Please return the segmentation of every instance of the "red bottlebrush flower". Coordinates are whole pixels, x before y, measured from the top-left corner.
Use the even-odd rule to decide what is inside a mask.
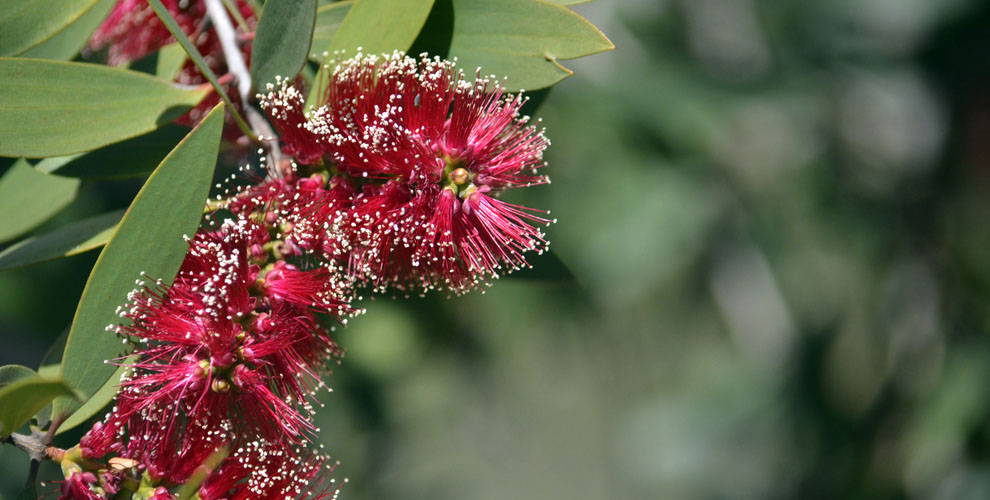
[[[58,500],[99,500],[104,498],[103,494],[94,490],[98,480],[96,476],[90,472],[83,472],[78,470],[71,473],[69,477],[64,480],[61,487],[61,495]]]
[[[237,450],[235,454],[225,460],[218,469],[208,477],[199,490],[199,497],[203,500],[273,500],[300,499],[319,500],[336,498],[340,489],[335,480],[329,477],[337,465],[330,463],[328,458],[305,449],[278,447],[260,441],[249,443]]]
[[[130,365],[135,372],[124,381],[114,412],[104,425],[80,442],[89,455],[113,451],[114,436],[126,427],[131,435],[144,420],[156,423],[140,434],[152,437],[147,446],[176,453],[184,438],[176,426],[185,425],[185,432],[224,432],[234,441],[259,434],[269,440],[295,442],[314,430],[307,415],[313,410],[306,401],[323,384],[318,380],[328,359],[340,353],[338,348],[315,318],[316,309],[336,315],[346,311],[346,283],[338,279],[328,267],[305,272],[282,262],[263,270],[251,263],[252,249],[267,242],[269,233],[260,225],[242,219],[225,222],[219,231],[201,233],[192,241],[188,255],[172,286],[156,285],[131,294],[131,304],[120,312],[134,324],[118,327],[117,332],[137,342],[138,360]]]
[[[451,62],[423,57],[418,60],[396,53],[382,56],[359,56],[338,63],[327,87],[321,91],[323,105],[305,119],[299,92],[285,84],[262,97],[262,104],[273,119],[289,151],[305,164],[331,164],[338,174],[362,186],[344,220],[316,220],[314,225],[333,226],[327,238],[339,240],[330,249],[346,249],[348,254],[331,253],[330,257],[347,260],[352,272],[378,286],[392,285],[402,288],[410,284],[426,289],[442,286],[461,293],[490,277],[528,265],[523,253],[544,250],[548,244],[538,226],[552,222],[533,210],[501,201],[498,196],[508,189],[546,183],[549,179],[538,174],[548,139],[520,113],[524,98],[506,94],[501,86],[481,77],[469,83]]]

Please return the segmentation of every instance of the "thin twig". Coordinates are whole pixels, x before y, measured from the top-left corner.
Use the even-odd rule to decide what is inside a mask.
[[[251,106],[245,106],[246,118],[253,129],[257,132],[258,136],[262,143],[267,145],[268,157],[267,171],[268,177],[281,177],[279,166],[282,158],[279,141],[277,135],[269,123],[261,113]]]
[[[221,0],[205,0],[208,15],[213,25],[221,44],[229,72],[235,75],[237,80],[238,92],[243,103],[247,103],[251,88],[251,77],[239,47],[236,40],[236,32],[224,6]]]

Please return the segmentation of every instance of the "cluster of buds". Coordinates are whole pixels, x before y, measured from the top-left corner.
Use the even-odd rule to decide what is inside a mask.
[[[479,76],[469,82],[452,62],[424,56],[417,59],[398,52],[388,55],[363,55],[337,61],[318,106],[305,113],[301,91],[283,81],[258,98],[281,134],[285,152],[295,158],[274,167],[266,180],[220,195],[224,216],[212,213],[209,225],[189,240],[189,252],[171,285],[145,277],[118,313],[127,321],[111,329],[134,348],[130,357],[117,361],[128,368],[112,411],[61,458],[65,478],[60,499],[154,499],[197,498],[201,500],[333,498],[339,487],[328,475],[335,465],[308,447],[315,433],[312,404],[330,362],[340,359],[341,350],[330,336],[334,324],[361,312],[350,305],[358,290],[421,292],[437,288],[460,294],[527,264],[524,253],[544,250],[548,243],[539,227],[550,223],[545,214],[498,199],[504,190],[549,182],[540,172],[548,139],[519,112],[525,99],[505,93],[498,83]]]

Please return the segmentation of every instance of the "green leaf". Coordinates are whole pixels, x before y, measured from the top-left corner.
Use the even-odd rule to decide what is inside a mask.
[[[117,336],[105,330],[106,326],[120,321],[115,308],[125,303],[127,294],[135,288],[135,280],[144,272],[169,284],[182,263],[188,247],[182,236],[195,234],[201,219],[217,157],[224,116],[224,105],[217,105],[161,163],[148,179],[134,200],[96,262],[85,287],[72,324],[61,363],[61,376],[86,398],[92,396],[104,385],[115,369],[104,361],[117,358],[124,354]],[[55,402],[53,416],[67,416],[77,408],[71,401],[60,399]]]
[[[77,396],[72,389],[60,380],[46,379],[36,375],[29,377],[23,378],[9,384],[0,389],[0,438],[5,438],[24,424],[57,397],[73,398]]]
[[[146,134],[85,153],[63,157],[47,158],[34,165],[40,171],[66,177],[106,179],[147,176],[155,168],[160,160],[189,132],[189,128],[170,124]]]
[[[97,0],[3,0],[0,4],[0,56],[10,56],[17,55],[47,40],[81,16],[97,2]]]
[[[157,53],[156,66],[154,74],[159,78],[170,81],[175,79],[187,60],[187,55],[183,47],[176,41],[161,48]]]
[[[395,50],[405,51],[412,45],[430,13],[434,0],[356,0],[337,29],[327,50],[331,55],[336,51],[346,51],[346,54],[354,54],[358,46],[367,54],[391,52]],[[326,65],[322,65],[318,73],[306,104],[316,105],[317,96],[328,81],[330,68]]]
[[[595,0],[546,0],[546,1],[557,4],[562,5],[573,5],[593,2]]]
[[[81,16],[73,22],[42,43],[20,54],[23,57],[58,60],[70,60],[86,45],[91,36],[107,16],[115,4],[117,0],[99,0]]]
[[[328,49],[331,53],[338,50],[352,52],[360,46],[365,53],[381,53],[409,49],[429,15],[434,0],[355,0],[335,34]]]
[[[268,83],[274,83],[277,75],[292,81],[300,71],[307,59],[312,42],[317,4],[316,0],[285,0],[276,2],[266,2],[260,16],[252,46],[250,71],[254,88],[263,91]]]
[[[557,61],[581,57],[612,49],[614,45],[593,25],[582,17],[565,7],[540,0],[452,0],[453,14],[453,31],[447,58],[457,57],[459,66],[469,74],[480,68],[483,75],[494,75],[498,78],[507,77],[507,90],[536,89],[547,87],[574,73]]]
[[[38,375],[35,371],[27,367],[20,365],[6,365],[4,366],[0,366],[0,388],[20,379]]]
[[[110,237],[123,214],[123,210],[103,214],[71,223],[48,233],[26,239],[0,252],[0,271],[19,268],[55,259],[74,255],[103,246]]]
[[[44,222],[57,213],[75,198],[80,182],[76,179],[71,179],[54,176],[39,172],[30,166],[26,160],[20,159],[0,179],[0,213],[6,214],[4,223],[0,227],[0,241],[6,241],[16,237],[30,230]]]
[[[114,399],[118,392],[121,378],[128,369],[125,365],[133,362],[135,357],[131,357],[121,363],[121,364],[105,383],[58,427],[56,434],[60,434],[84,423],[99,413]]]
[[[95,64],[60,62],[35,59],[0,58],[0,156],[52,157],[87,151],[145,133],[165,125],[185,112],[205,95],[206,89],[188,90],[180,89],[165,81],[137,72]]]
[[[353,0],[347,0],[319,7],[317,11],[312,41],[310,49],[310,58],[318,62],[324,61],[324,52],[328,50],[335,34],[353,4]]]

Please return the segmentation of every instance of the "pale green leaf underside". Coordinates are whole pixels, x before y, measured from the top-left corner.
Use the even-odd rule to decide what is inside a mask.
[[[4,438],[29,421],[35,414],[41,410],[57,397],[76,398],[73,390],[60,380],[52,380],[43,378],[39,376],[30,376],[15,381],[0,389],[0,438]]]
[[[135,288],[135,281],[144,272],[169,284],[182,263],[188,246],[181,236],[193,236],[201,219],[217,157],[225,107],[218,105],[160,164],[143,186],[100,255],[90,275],[76,311],[61,362],[61,376],[86,398],[96,393],[114,372],[114,366],[104,362],[126,355],[117,336],[105,330],[106,326],[120,322],[115,309],[126,302],[126,295]],[[61,398],[54,403],[53,415],[67,416],[78,407],[72,402]]]
[[[67,155],[90,150],[148,132],[172,121],[198,102],[206,93],[205,89],[188,90],[176,88],[171,83],[137,72],[93,64],[61,62],[36,59],[0,58],[0,156],[50,157]]]
[[[457,57],[459,66],[470,74],[479,67],[483,75],[494,75],[498,78],[507,77],[506,87],[510,90],[547,88],[573,73],[557,61],[586,56],[614,48],[611,42],[587,20],[567,8],[540,0],[501,0],[494,2],[483,0],[452,0],[454,12],[454,29],[448,57]]]
[[[324,58],[324,53],[327,53],[334,36],[353,4],[353,0],[348,0],[320,7],[317,11],[316,19],[310,51],[310,58],[318,62],[322,62]]]
[[[123,209],[77,221],[47,233],[26,239],[0,252],[0,271],[15,269],[63,257],[67,257],[100,247],[106,243],[123,215]]]
[[[47,40],[81,16],[97,2],[97,0],[0,0],[0,56],[12,56],[17,55]]]
[[[79,180],[49,175],[35,170],[26,160],[20,159],[0,178],[0,213],[7,214],[4,222],[0,227],[0,241],[7,241],[29,231],[44,222],[57,213],[75,198],[80,182]]]
[[[16,365],[10,365],[0,366],[0,388],[18,380],[24,378],[37,375],[36,371],[24,366],[14,364]]]
[[[412,45],[429,15],[434,0],[356,0],[350,8],[334,34],[330,45],[326,50],[330,55],[337,51],[342,51],[346,56],[353,55],[359,47],[367,54],[389,53],[395,50],[405,51]],[[332,69],[322,65],[314,82],[307,104],[315,104],[316,97],[328,81],[328,72]]]
[[[98,2],[84,12],[80,17],[48,39],[40,44],[35,46],[20,54],[21,57],[58,60],[70,60],[86,45],[90,37],[107,16],[115,4],[117,0],[98,0]]]

